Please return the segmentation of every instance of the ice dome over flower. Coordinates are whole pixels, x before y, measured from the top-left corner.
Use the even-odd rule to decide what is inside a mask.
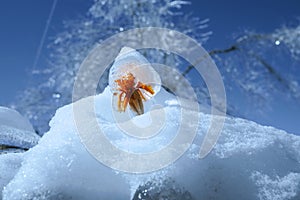
[[[115,96],[118,96],[117,102],[113,105],[117,105],[117,109],[121,112],[125,112],[128,104],[130,105],[131,109],[139,115],[144,113],[144,109],[143,102],[152,97],[156,95],[160,90],[161,84],[161,80],[159,75],[151,65],[145,57],[135,50],[129,47],[123,47],[118,55],[115,60],[110,70],[109,77],[109,85],[111,90]]]

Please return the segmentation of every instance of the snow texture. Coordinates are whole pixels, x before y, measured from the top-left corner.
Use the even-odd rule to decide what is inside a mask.
[[[192,126],[199,126],[198,133],[191,148],[179,159],[171,165],[162,170],[147,174],[137,175],[115,171],[105,166],[92,157],[83,146],[77,134],[73,116],[73,104],[59,108],[50,123],[50,130],[44,135],[36,146],[24,153],[22,165],[14,177],[3,190],[3,199],[9,200],[28,199],[103,199],[107,200],[130,199],[153,199],[157,198],[164,199],[222,199],[267,200],[280,199],[293,200],[300,199],[300,137],[271,127],[262,126],[247,120],[227,117],[219,140],[212,152],[202,160],[197,157],[203,137],[209,128],[212,116],[208,114],[198,113],[189,109],[190,114],[198,114],[201,120],[198,124],[188,124]],[[111,111],[111,103],[112,93],[108,87],[102,94],[95,96],[95,112],[99,123],[113,144],[117,146],[134,152],[140,150],[151,151],[155,148],[159,149],[172,139],[180,121],[180,108],[176,98],[162,88],[156,96],[148,101],[145,107],[145,112],[155,103],[161,104],[166,114],[166,124],[162,131],[162,135],[158,135],[159,139],[153,138],[151,142],[144,141],[140,143],[128,139],[116,128]],[[20,163],[16,161],[11,170],[1,184],[5,184],[14,174]],[[134,118],[135,122],[143,124],[147,122],[147,113]],[[3,171],[2,166],[4,156],[0,156],[1,165],[1,176]],[[12,167],[4,167],[9,170]]]
[[[17,111],[9,108],[4,107],[0,107],[0,147],[2,146],[6,146],[19,148],[24,149],[28,149],[32,147],[37,144],[40,138],[35,132],[32,126],[28,120],[24,117],[20,115]],[[20,150],[14,149],[4,149],[0,148],[0,153],[12,152],[16,152]]]
[[[22,158],[23,160],[22,153],[11,153],[9,154],[1,154],[0,157],[0,190],[2,190],[4,186],[8,184],[11,179],[12,179],[17,172],[18,170],[21,166]],[[2,199],[1,197],[0,195],[0,199]]]
[[[3,125],[0,125],[0,145],[2,145],[14,147],[18,147],[24,149],[28,149],[36,145],[38,142],[40,138],[35,132],[21,130],[19,129]]]

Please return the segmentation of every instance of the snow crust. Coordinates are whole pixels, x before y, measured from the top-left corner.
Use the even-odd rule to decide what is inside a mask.
[[[38,142],[40,138],[35,132],[21,130],[16,128],[3,125],[0,125],[0,145],[4,145],[8,146],[17,147],[25,149],[28,149],[36,145]]]
[[[12,148],[8,149],[4,149],[0,148],[0,154],[6,152],[14,152],[18,151],[17,149],[19,148],[24,149],[28,149],[32,147],[37,144],[40,138],[35,132],[32,126],[28,120],[15,110],[5,107],[1,107],[0,105],[0,147],[4,145],[5,146],[13,147],[18,148],[16,149]]]
[[[23,154],[14,154],[0,155],[0,187],[5,186],[2,193],[4,199],[10,200],[19,199],[111,199],[153,199],[157,198],[174,199],[243,199],[247,200],[300,199],[300,137],[271,127],[267,127],[242,119],[228,117],[218,142],[211,153],[203,159],[198,158],[199,149],[204,136],[210,125],[212,115],[194,112],[192,108],[187,108],[191,114],[198,114],[201,120],[198,125],[191,123],[189,126],[200,126],[193,144],[183,156],[167,168],[151,173],[138,175],[116,171],[102,164],[91,156],[80,141],[74,121],[73,110],[73,105],[71,104],[57,110],[56,114],[50,123],[50,130],[42,137],[37,145]],[[115,124],[111,109],[112,92],[107,87],[103,93],[95,96],[95,110],[98,121],[113,144],[120,148],[125,148],[129,151],[136,152],[149,152],[163,147],[169,140],[173,138],[180,120],[180,108],[177,99],[162,88],[158,94],[146,103],[145,111],[158,102],[165,111],[167,122],[161,134],[154,138],[140,142],[133,140],[122,134]],[[146,124],[149,117],[145,114],[134,118],[135,122],[141,125]]]

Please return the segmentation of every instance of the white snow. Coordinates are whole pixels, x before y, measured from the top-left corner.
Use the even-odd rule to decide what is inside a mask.
[[[9,182],[14,176],[17,172],[20,167],[21,167],[22,157],[22,153],[12,153],[8,154],[4,154],[0,155],[0,190],[2,190],[4,186],[6,186]],[[1,200],[1,195],[0,198]]]
[[[5,107],[1,107],[0,105],[0,127],[1,125],[13,127],[21,130],[34,132],[34,130],[32,126],[28,120],[17,112],[18,111]]]
[[[21,130],[19,129],[3,125],[0,125],[0,145],[3,145],[15,147],[19,147],[24,149],[28,149],[36,145],[38,142],[40,138],[35,132]],[[1,150],[0,152],[1,154]]]
[[[40,138],[35,132],[32,126],[28,120],[24,117],[20,115],[17,111],[6,107],[0,107],[0,145],[4,145],[7,146],[20,148],[24,149],[28,149],[32,147],[37,144],[37,143]],[[3,153],[4,150],[0,149],[0,153]]]
[[[3,190],[3,199],[11,200],[18,199],[103,199],[108,200],[129,199],[133,198],[135,192],[140,185],[144,185],[145,189],[143,195],[153,196],[168,187],[172,191],[186,193],[196,199],[241,199],[250,200],[257,199],[261,200],[278,199],[300,199],[300,137],[269,127],[262,126],[246,120],[228,117],[225,122],[224,128],[216,146],[210,154],[202,160],[197,157],[203,137],[210,125],[212,115],[200,113],[190,110],[190,114],[199,114],[201,121],[197,124],[189,124],[189,126],[200,126],[192,146],[181,158],[165,169],[151,173],[138,175],[120,172],[103,165],[91,156],[80,141],[74,121],[73,110],[74,105],[70,104],[57,110],[56,114],[50,123],[50,131],[44,135],[36,146],[24,153],[22,165],[14,177]],[[161,132],[148,140],[138,141],[127,136],[120,132],[114,121],[111,103],[112,93],[107,87],[103,93],[95,96],[95,110],[97,119],[106,135],[114,145],[132,152],[150,152],[161,148],[173,138],[178,127],[181,109],[176,99],[162,88],[158,94],[146,103],[145,109],[146,113],[152,105],[160,104],[166,115],[166,123]],[[5,185],[12,177],[19,165],[17,160],[9,173],[0,167],[0,178],[3,172],[6,178],[0,184]],[[135,123],[146,124],[148,118],[147,114],[135,117]],[[0,166],[4,166],[4,157],[0,156]],[[153,184],[148,186],[148,180]],[[167,191],[164,195],[171,195]],[[4,167],[9,170],[12,167]]]
[[[259,172],[253,172],[252,176],[251,177],[259,188],[259,192],[258,195],[259,199],[264,200],[276,200],[287,199],[291,199],[297,195],[297,191],[299,194],[300,182],[300,173],[294,173],[292,172],[283,177],[276,176],[273,178],[271,178],[267,175],[263,174]]]

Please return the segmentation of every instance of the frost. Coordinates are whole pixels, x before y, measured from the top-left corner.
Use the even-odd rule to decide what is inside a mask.
[[[275,44],[278,45],[281,43],[284,43],[288,48],[288,49],[293,57],[297,60],[299,60],[300,58],[300,25],[299,25],[295,27],[289,27],[285,26],[281,28],[276,30],[274,34],[271,36],[276,40]]]
[[[274,114],[277,109],[275,109],[277,102],[283,102],[292,105],[299,106],[300,89],[299,86],[300,81],[298,75],[300,55],[300,24],[298,19],[297,22],[289,25],[284,25],[270,32],[262,32],[245,30],[235,36],[232,43],[226,47],[222,48],[217,48],[209,52],[215,61],[223,77],[227,95],[227,100],[229,107],[227,112],[232,115],[255,120],[261,122],[271,120],[277,121],[276,126],[284,126],[283,120],[278,120],[278,114]],[[289,129],[288,125],[283,129]]]
[[[227,123],[222,133],[222,137],[219,139],[223,142],[217,144],[214,150],[214,153],[221,158],[225,158],[235,153],[240,153],[242,152],[250,154],[261,149],[265,148],[274,143],[274,141],[277,135],[274,134],[274,129],[270,127],[264,127],[260,130],[257,130],[258,123],[251,122],[245,121],[240,119],[228,118]],[[231,134],[232,132],[237,134]],[[237,120],[239,122],[237,125]]]
[[[277,174],[275,177],[271,177],[265,174],[259,173],[261,172],[254,172],[251,177],[255,183],[259,188],[259,191],[258,196],[260,200],[280,200],[284,199],[286,200],[291,199],[297,195],[300,191],[299,192],[300,184],[300,173],[289,173],[285,176],[280,178]]]
[[[0,107],[0,146],[16,147],[14,148],[28,149],[36,145],[38,142],[40,138],[35,132],[32,126],[28,120],[24,117],[20,115],[17,111],[4,107]],[[0,149],[0,153],[19,152],[20,152],[20,150],[12,148],[8,149],[4,147],[4,151],[1,147]]]
[[[11,127],[2,125],[0,125],[0,145],[10,146],[15,147],[23,148],[24,149],[28,149],[36,145],[38,142],[40,138],[35,132],[25,131]]]

